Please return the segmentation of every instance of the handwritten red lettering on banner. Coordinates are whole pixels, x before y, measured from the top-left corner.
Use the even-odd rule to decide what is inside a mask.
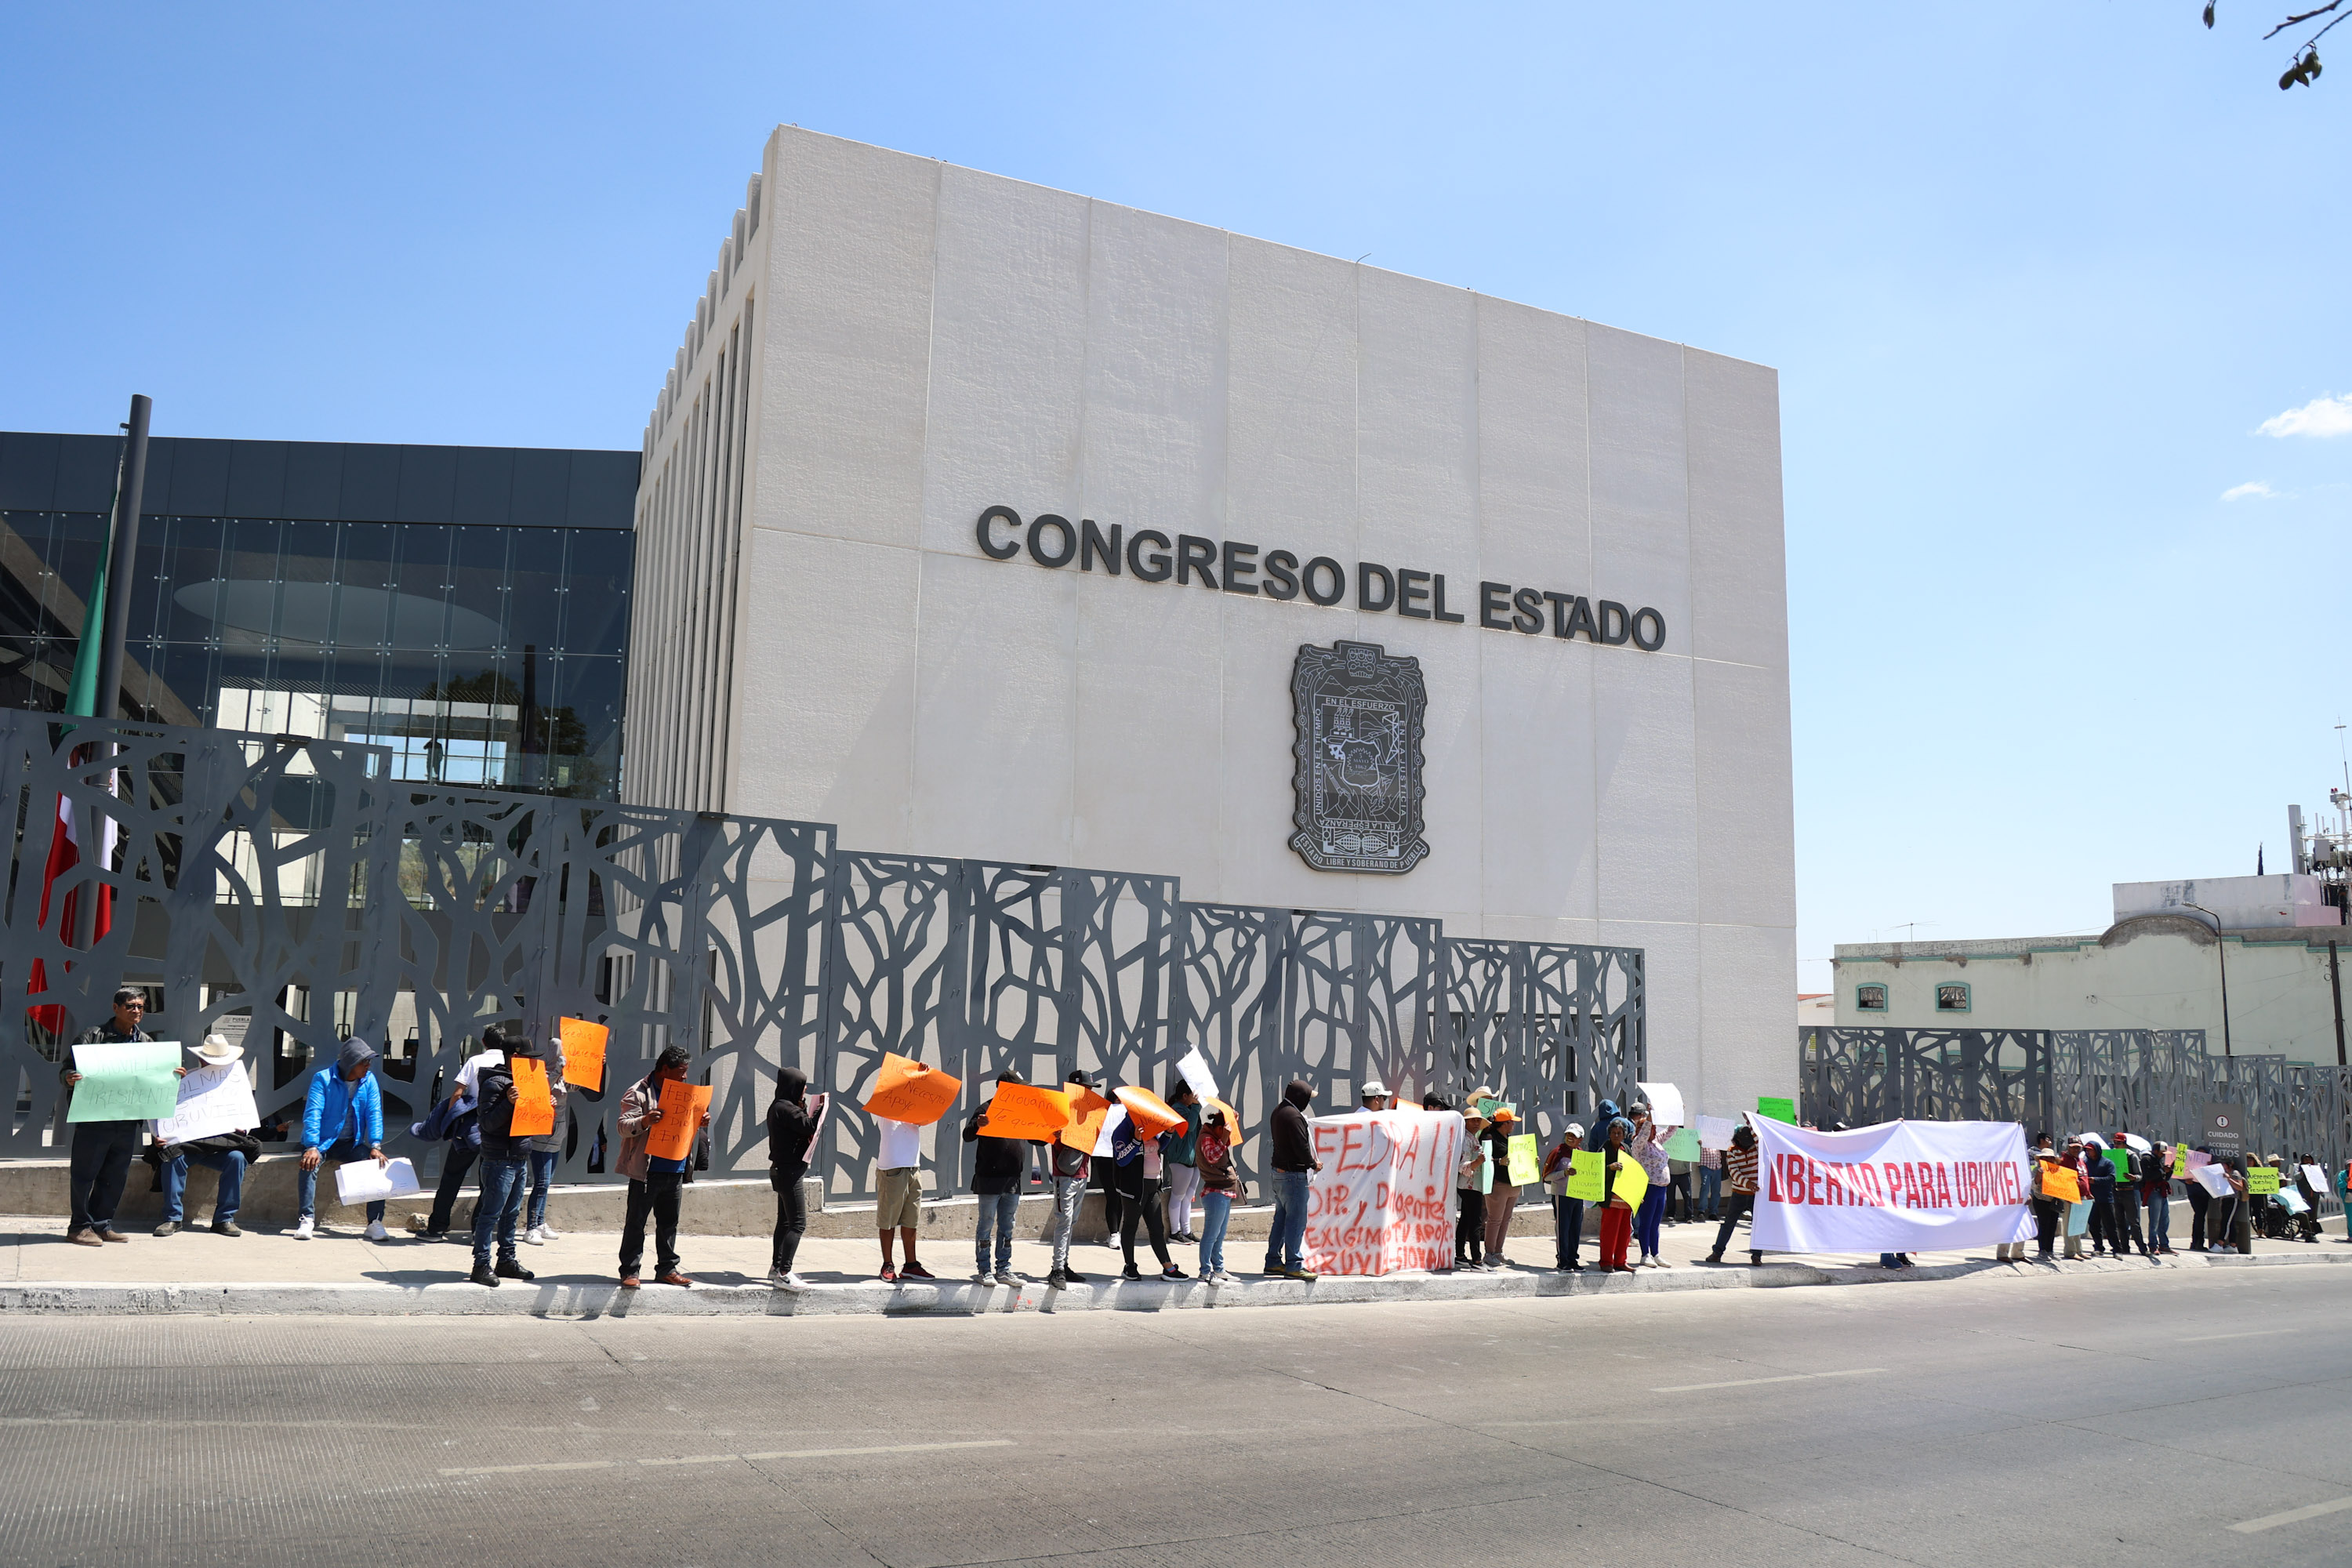
[[[2007,1162],[1969,1161],[1892,1161],[1882,1163],[1826,1162],[1796,1152],[1772,1154],[1767,1164],[1767,1202],[1821,1207],[1861,1206],[1927,1210],[1969,1210],[2025,1202],[2016,1165]]]
[[[1307,1266],[1320,1274],[1370,1275],[1447,1267],[1453,1256],[1454,1177],[1464,1127],[1459,1114],[1408,1109],[1316,1120],[1310,1132],[1321,1170],[1312,1177],[1304,1248]]]

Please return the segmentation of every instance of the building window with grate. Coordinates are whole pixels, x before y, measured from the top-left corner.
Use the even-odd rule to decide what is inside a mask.
[[[1970,1011],[1970,986],[1965,983],[1943,983],[1936,986],[1936,1010],[1940,1013],[1967,1013]]]
[[[1888,1010],[1887,987],[1882,984],[1867,984],[1857,986],[1855,1003],[1857,1011],[1869,1011],[1885,1012]]]

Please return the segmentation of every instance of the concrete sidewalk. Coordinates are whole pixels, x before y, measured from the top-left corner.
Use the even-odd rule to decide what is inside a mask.
[[[1118,1249],[1095,1244],[1074,1248],[1072,1261],[1087,1283],[1056,1292],[1041,1284],[1052,1259],[1044,1243],[1016,1240],[1013,1268],[1029,1282],[1015,1288],[976,1282],[970,1237],[922,1239],[919,1255],[937,1280],[880,1282],[874,1240],[807,1239],[797,1261],[812,1289],[786,1294],[764,1284],[770,1248],[766,1237],[682,1237],[683,1263],[696,1287],[617,1289],[617,1235],[574,1232],[520,1254],[539,1278],[493,1289],[468,1283],[469,1247],[404,1236],[373,1244],[349,1229],[299,1242],[285,1231],[254,1230],[232,1239],[201,1229],[94,1248],[66,1244],[54,1219],[0,1219],[0,1312],[591,1316],[606,1315],[975,1314],[1005,1311],[1130,1310],[1393,1300],[1435,1300],[1910,1282],[1995,1273],[2031,1279],[2088,1271],[2116,1272],[2352,1261],[2338,1218],[2319,1244],[2258,1241],[2253,1256],[2183,1254],[2162,1259],[2088,1259],[2048,1265],[1996,1263],[1990,1250],[1917,1256],[1915,1268],[1888,1272],[1865,1255],[1772,1255],[1762,1267],[1748,1267],[1741,1231],[1721,1267],[1700,1262],[1717,1233],[1711,1223],[1666,1226],[1664,1268],[1609,1277],[1589,1265],[1581,1275],[1555,1272],[1549,1237],[1514,1236],[1499,1272],[1325,1278],[1311,1285],[1258,1278],[1263,1242],[1237,1239],[1226,1248],[1233,1286],[1159,1280],[1148,1247],[1138,1249],[1146,1279],[1122,1281]],[[1197,1273],[1197,1247],[1172,1249],[1180,1268]]]

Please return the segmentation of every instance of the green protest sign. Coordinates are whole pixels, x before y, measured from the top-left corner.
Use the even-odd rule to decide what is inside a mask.
[[[1782,1122],[1794,1123],[1798,1118],[1794,1100],[1786,1098],[1759,1097],[1757,1107],[1758,1114]]]
[[[1669,1136],[1663,1146],[1669,1160],[1695,1163],[1701,1158],[1701,1146],[1696,1130],[1682,1127]]]
[[[2112,1148],[2104,1152],[2104,1157],[2113,1169],[2116,1177],[2118,1181],[2128,1179],[2129,1152],[2126,1149]]]
[[[2248,1193],[2254,1195],[2272,1194],[2281,1191],[2281,1173],[2273,1168],[2259,1165],[2251,1165],[2245,1173]]]
[[[78,1043],[73,1048],[75,1068],[83,1076],[74,1087],[68,1121],[72,1123],[171,1118],[176,1109],[182,1049],[179,1042]]]

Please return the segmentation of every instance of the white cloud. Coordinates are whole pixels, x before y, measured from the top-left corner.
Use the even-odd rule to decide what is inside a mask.
[[[2225,502],[2249,499],[2277,499],[2277,494],[2265,481],[2256,480],[2241,484],[2225,490],[2220,499]]]
[[[2352,398],[2323,395],[2300,408],[2290,409],[2263,422],[2257,433],[2281,438],[2294,436],[2326,437],[2352,435]]]

